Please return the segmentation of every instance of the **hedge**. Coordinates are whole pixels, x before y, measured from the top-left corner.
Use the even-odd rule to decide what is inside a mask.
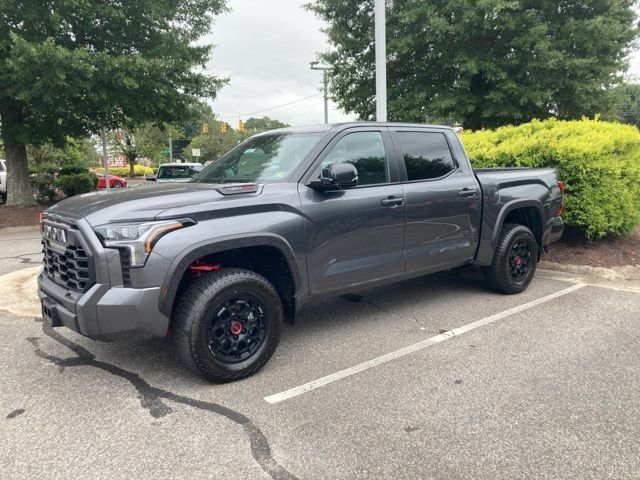
[[[147,175],[149,176],[153,175],[153,168],[137,164],[134,167],[134,171],[136,176],[142,176]],[[123,177],[127,177],[130,173],[130,169],[127,165],[127,167],[110,167],[109,170],[110,174]],[[98,167],[91,169],[97,173],[104,173],[104,167]]]
[[[563,121],[555,119],[531,122],[517,126],[507,126],[491,131],[462,132],[461,138],[474,167],[550,167],[558,169],[560,178],[566,182],[566,207],[563,217],[568,225],[583,233],[587,238],[600,237],[610,234],[629,234],[640,224],[640,131],[634,126],[596,120]]]
[[[64,175],[61,174],[57,179],[55,185],[62,190],[67,197],[73,196],[90,192],[97,188],[98,178],[92,173],[86,171],[83,173],[71,173]]]

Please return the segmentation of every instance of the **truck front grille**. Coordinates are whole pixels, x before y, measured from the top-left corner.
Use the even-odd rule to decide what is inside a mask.
[[[94,284],[92,270],[89,257],[79,238],[79,234],[76,229],[75,230],[67,230],[67,243],[64,245],[54,242],[47,238],[43,238],[44,270],[47,276],[57,284],[76,291],[83,292],[87,290]]]

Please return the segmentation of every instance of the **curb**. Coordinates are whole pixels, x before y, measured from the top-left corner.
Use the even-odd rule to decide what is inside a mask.
[[[538,273],[544,277],[558,280],[569,281],[576,283],[583,283],[589,285],[640,293],[640,266],[627,266],[610,268],[560,264],[546,261],[541,261],[538,265],[539,268]]]

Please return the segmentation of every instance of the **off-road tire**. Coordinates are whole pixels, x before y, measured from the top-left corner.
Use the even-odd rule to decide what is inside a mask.
[[[517,224],[505,224],[502,228],[494,255],[493,261],[491,266],[482,268],[484,275],[487,282],[492,289],[504,294],[517,294],[523,292],[531,282],[534,276],[538,260],[538,246],[535,237],[529,228],[523,225]],[[517,281],[512,276],[509,257],[515,244],[522,240],[526,241],[530,247],[530,264],[528,272],[521,280]]]
[[[262,368],[269,360],[277,348],[281,334],[283,319],[282,301],[272,284],[263,277],[251,271],[235,268],[229,268],[210,273],[196,280],[185,289],[178,301],[172,317],[172,334],[178,354],[189,369],[193,372],[212,382],[220,383],[233,381],[248,377]],[[260,301],[264,307],[267,326],[264,339],[256,351],[246,360],[232,364],[217,360],[208,345],[207,334],[210,320],[215,314],[214,310],[220,307],[220,302],[224,299],[240,293],[251,295]]]

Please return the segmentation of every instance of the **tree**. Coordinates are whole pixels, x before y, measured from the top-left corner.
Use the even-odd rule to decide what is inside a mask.
[[[640,84],[621,84],[608,91],[608,97],[610,106],[607,112],[603,114],[603,119],[640,126]]]
[[[429,118],[452,118],[463,122],[465,128],[492,127],[556,115],[562,118],[573,118],[598,113],[603,100],[602,92],[606,87],[619,82],[620,75],[627,67],[626,58],[638,34],[633,0],[440,0],[395,0],[387,2],[387,33],[388,107],[390,120],[422,122]],[[375,115],[374,34],[374,0],[316,0],[307,6],[328,24],[326,32],[333,49],[321,58],[331,66],[330,83],[333,97],[342,109],[358,113],[362,119],[373,119]]]
[[[261,118],[256,118],[252,117],[247,120],[244,124],[245,126],[245,130],[251,132],[252,134],[270,130],[282,128],[289,127],[289,125],[276,119],[272,119],[266,116]]]
[[[68,136],[82,136],[97,132],[103,127],[110,129],[152,121],[159,124],[181,119],[197,97],[214,97],[224,81],[202,72],[212,47],[197,41],[208,31],[214,16],[224,10],[226,0],[130,0],[121,3],[110,0],[83,1],[67,0],[45,0],[37,2],[17,2],[13,0],[0,0],[0,116],[3,142],[8,168],[8,205],[32,204],[25,145],[63,144]]]
[[[48,167],[53,166],[60,168],[75,166],[83,167],[87,168],[98,163],[100,159],[99,155],[92,140],[88,138],[68,138],[63,147],[59,148],[50,143],[46,143],[38,146],[29,146],[27,149],[27,156],[30,169],[36,170],[44,166]]]
[[[221,132],[220,126],[224,123],[216,120],[209,124],[209,129],[208,133],[199,135],[192,139],[184,150],[183,155],[187,158],[191,158],[192,149],[200,149],[201,155],[197,160],[203,163],[214,160],[231,149],[250,135],[248,132],[239,132],[233,129],[227,124],[226,132]]]

